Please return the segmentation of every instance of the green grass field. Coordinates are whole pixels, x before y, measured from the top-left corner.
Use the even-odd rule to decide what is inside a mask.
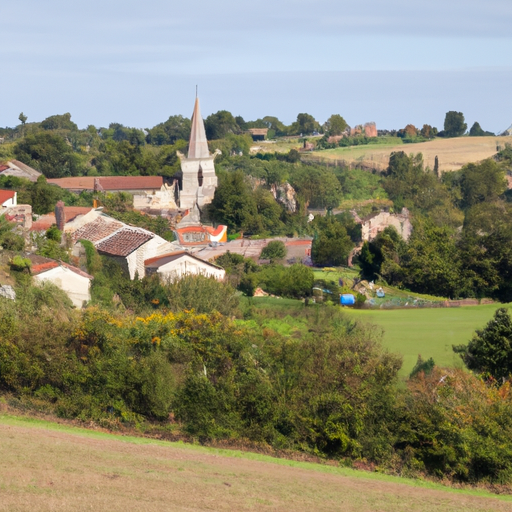
[[[390,351],[403,355],[403,365],[399,375],[407,377],[416,363],[419,353],[424,360],[432,357],[438,366],[462,367],[462,362],[452,349],[452,345],[464,344],[468,343],[476,329],[483,328],[493,315],[496,309],[500,307],[512,308],[512,304],[492,304],[488,305],[446,308],[373,309],[358,310],[350,308],[342,309],[350,318],[375,324],[383,329],[383,344]],[[252,298],[252,304],[260,308],[271,308],[283,311],[304,307],[300,301],[289,299],[264,298]],[[294,329],[307,328],[300,319],[291,317],[268,321],[264,325],[284,335],[291,334]],[[336,281],[340,277],[351,279],[353,273],[350,269],[330,273],[318,270],[314,272],[316,278],[332,279]],[[396,290],[397,297],[403,292]],[[411,295],[421,297],[429,297],[416,294]]]
[[[483,328],[493,315],[496,309],[503,305],[485,305],[454,308],[425,308],[386,310],[350,310],[346,308],[347,314],[352,318],[367,321],[382,327],[384,332],[383,341],[385,347],[392,351],[402,354],[404,359],[401,375],[406,376],[410,373],[416,362],[419,353],[425,359],[432,357],[438,366],[462,366],[462,361],[452,352],[452,345],[465,344],[470,340],[476,329]],[[504,305],[510,309],[512,305]]]

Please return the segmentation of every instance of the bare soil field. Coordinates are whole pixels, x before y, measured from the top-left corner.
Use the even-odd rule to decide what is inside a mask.
[[[512,144],[512,137],[461,137],[449,139],[436,139],[426,142],[410,144],[388,145],[365,145],[321,151],[304,154],[305,158],[315,160],[336,161],[340,164],[353,165],[357,164],[363,167],[385,170],[388,166],[390,154],[394,151],[403,151],[409,154],[422,153],[425,164],[433,170],[436,156],[438,156],[440,170],[446,172],[460,169],[464,164],[481,161],[496,154],[498,145],[504,147],[506,143]]]
[[[49,512],[96,511],[243,511],[247,510],[292,511],[391,511],[450,511],[512,511],[512,502],[509,497],[498,498],[473,492],[449,490],[438,485],[410,481],[392,477],[309,463],[299,463],[252,454],[117,436],[4,415],[0,415],[0,511],[18,512],[27,511]]]

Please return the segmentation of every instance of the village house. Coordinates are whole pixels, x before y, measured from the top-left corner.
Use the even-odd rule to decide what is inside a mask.
[[[165,241],[162,237],[141,228],[129,226],[102,213],[95,220],[84,225],[75,231],[72,235],[73,242],[77,243],[81,240],[88,240],[93,244],[98,252],[115,260],[127,271],[131,279],[135,279],[136,274],[140,279],[145,276],[144,260],[180,249],[179,243]]]
[[[185,251],[176,251],[171,253],[148,259],[144,263],[147,275],[157,274],[166,281],[171,281],[178,280],[187,275],[202,275],[208,277],[213,277],[219,281],[224,279],[225,273],[224,269],[212,263],[203,260]]]
[[[64,262],[54,260],[35,255],[28,256],[32,263],[31,268],[31,274],[36,282],[43,282],[47,281],[54,284],[65,292],[73,303],[75,307],[80,308],[86,303],[91,300],[90,287],[93,277],[80,269]]]

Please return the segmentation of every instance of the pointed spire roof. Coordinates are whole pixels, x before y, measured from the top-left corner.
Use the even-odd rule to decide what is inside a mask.
[[[188,153],[188,158],[208,158],[210,155],[207,142],[204,124],[200,111],[199,102],[199,98],[196,97],[193,115],[192,116],[192,122]]]

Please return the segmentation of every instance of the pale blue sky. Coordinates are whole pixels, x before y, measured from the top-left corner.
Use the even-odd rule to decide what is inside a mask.
[[[257,3],[238,0],[197,1],[151,0],[91,0],[82,3],[59,0],[3,0],[0,4],[1,35],[0,60],[3,71],[0,126],[14,126],[22,110],[32,122],[68,110],[81,128],[89,124],[104,126],[115,121],[131,126],[150,127],[173,114],[191,115],[196,83],[199,87],[203,116],[224,108],[249,120],[271,114],[290,124],[299,112],[308,112],[322,122],[333,113],[342,114],[351,125],[374,120],[380,128],[400,128],[409,123],[442,126],[446,110],[463,111],[469,125],[477,119],[485,130],[505,130],[512,122],[512,2],[508,0],[431,0],[427,2],[392,0],[345,1],[261,0]]]

